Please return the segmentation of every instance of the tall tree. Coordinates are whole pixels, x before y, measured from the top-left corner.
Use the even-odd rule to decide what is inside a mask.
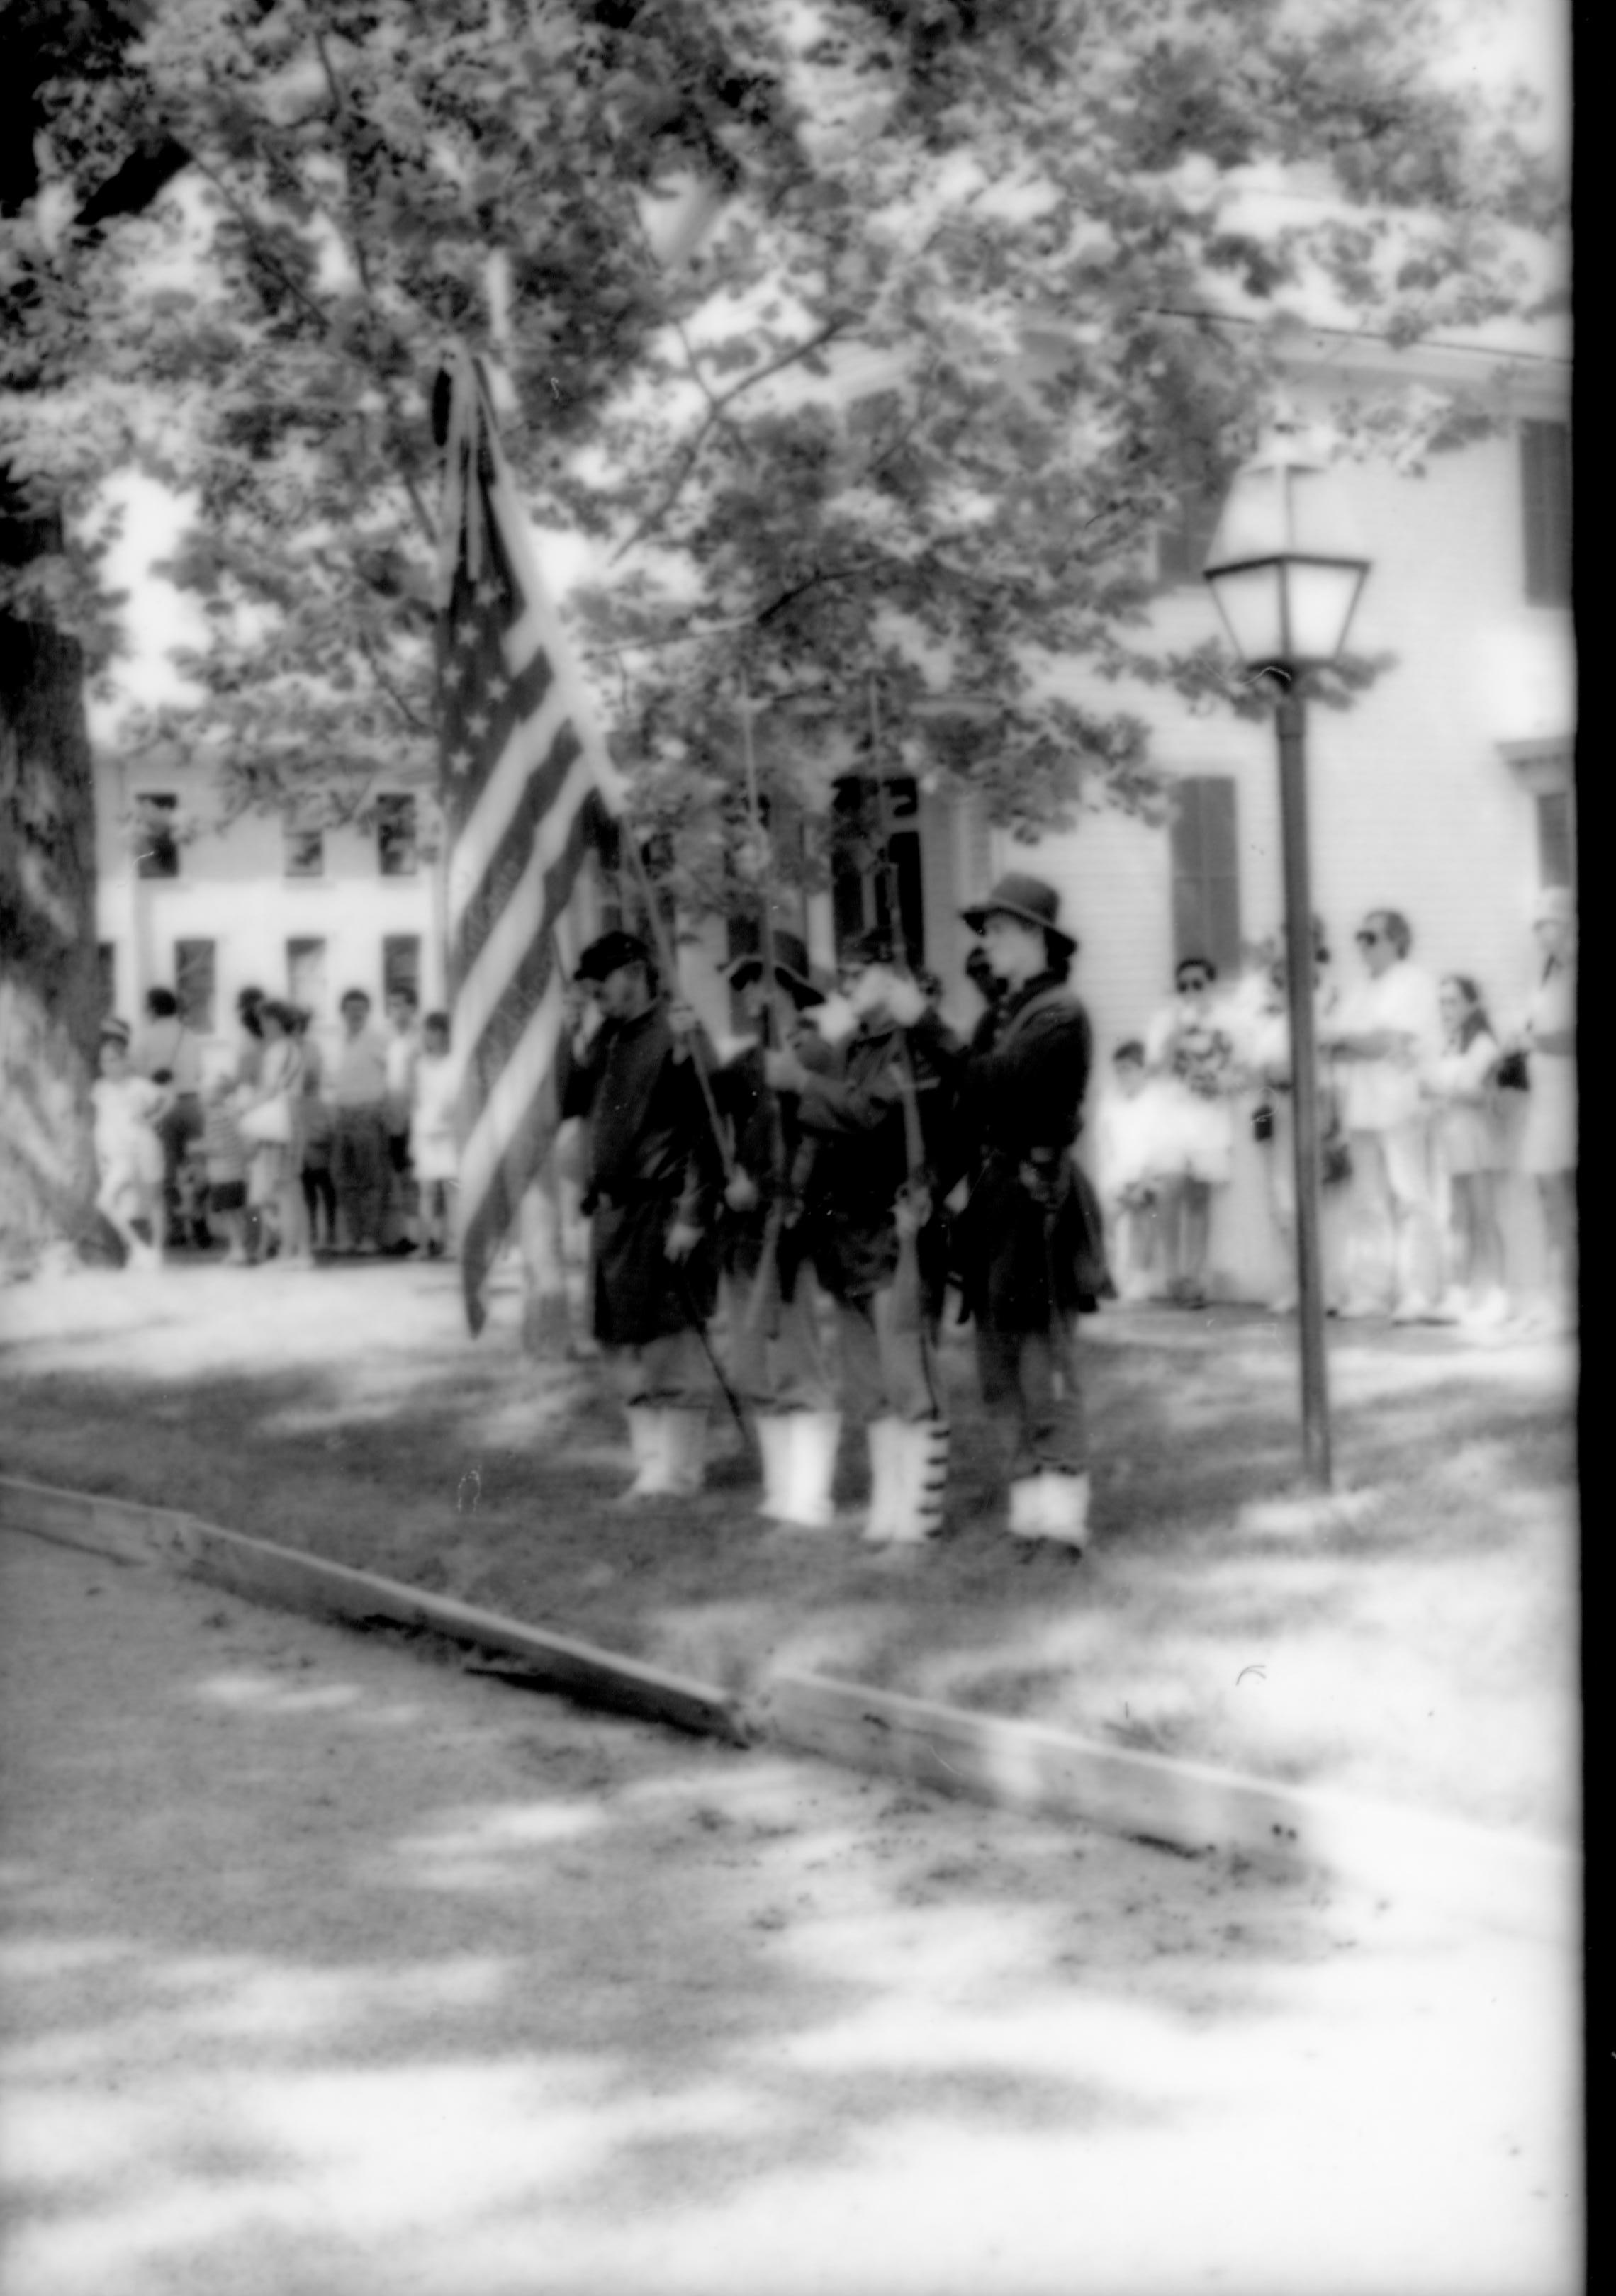
[[[88,1125],[88,1087],[100,1009],[95,922],[94,795],[85,699],[86,674],[111,639],[86,522],[70,529],[60,479],[61,455],[46,443],[59,426],[62,309],[39,230],[37,150],[62,86],[70,78],[86,88],[117,79],[140,11],[48,0],[12,0],[0,28],[0,375],[12,411],[0,450],[0,1275],[33,1263],[54,1242],[92,1243],[94,1177]],[[151,128],[129,138],[79,204],[76,230],[86,244],[115,221],[149,206],[176,172],[185,156]],[[80,490],[95,489],[108,467],[104,437],[89,454]]]
[[[0,414],[0,447],[81,537],[109,469],[135,459],[184,492],[195,514],[173,570],[201,599],[210,636],[186,662],[201,700],[128,726],[216,767],[225,805],[362,807],[377,776],[432,773],[430,622],[435,537],[428,395],[445,338],[463,335],[493,359],[509,403],[508,442],[537,517],[592,537],[611,570],[587,608],[586,634],[653,823],[667,830],[687,896],[719,890],[737,682],[775,705],[762,741],[766,779],[811,799],[865,736],[871,685],[898,751],[1029,829],[1083,800],[1150,806],[1157,791],[1139,718],[1053,697],[1041,666],[1077,658],[1100,677],[1222,688],[1211,658],[1164,655],[1150,627],[1142,540],[1183,484],[1227,467],[1271,390],[1276,329],[1323,294],[1397,340],[1512,308],[1529,292],[1510,234],[1555,226],[1558,188],[1522,141],[1513,99],[1487,110],[1430,80],[1436,0],[808,0],[788,11],[764,0],[152,0],[138,38],[111,42],[110,68],[66,68],[37,86],[38,189],[15,203],[11,276],[24,282],[34,388]],[[31,582],[62,628],[106,629],[94,562],[83,545],[32,557]],[[153,151],[186,159],[167,197],[107,229],[106,187]],[[1461,430],[1468,411],[1386,401],[1358,418],[1412,452]]]

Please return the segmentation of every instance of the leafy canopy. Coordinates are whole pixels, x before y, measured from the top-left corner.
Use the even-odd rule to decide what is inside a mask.
[[[1136,715],[1048,690],[1048,663],[1081,664],[1089,697],[1129,679],[1233,695],[1213,650],[1176,657],[1153,631],[1144,540],[1185,487],[1220,484],[1273,398],[1275,338],[1287,314],[1327,308],[1399,340],[1509,312],[1528,294],[1511,234],[1557,226],[1558,186],[1524,137],[1522,99],[1448,90],[1427,70],[1441,29],[1433,0],[150,0],[64,12],[59,69],[39,92],[38,187],[2,227],[0,296],[26,320],[0,355],[0,450],[16,480],[69,508],[70,544],[8,574],[9,603],[115,646],[117,617],[98,580],[107,477],[135,464],[183,491],[194,513],[172,570],[202,603],[209,642],[185,660],[199,703],[132,718],[127,738],[214,762],[232,805],[359,807],[373,786],[435,773],[431,650],[437,476],[427,409],[442,348],[458,335],[492,359],[509,407],[506,442],[537,521],[588,537],[604,573],[582,601],[579,634],[652,823],[674,833],[698,895],[721,891],[725,846],[696,832],[738,773],[737,694],[752,695],[765,785],[811,799],[868,743],[873,693],[882,757],[980,791],[997,818],[1030,829],[1087,800],[1151,808],[1159,790]],[[107,181],[159,149],[184,164],[147,213],[88,230]],[[1364,410],[1363,421],[1409,454],[1457,435],[1454,408],[1424,397]]]

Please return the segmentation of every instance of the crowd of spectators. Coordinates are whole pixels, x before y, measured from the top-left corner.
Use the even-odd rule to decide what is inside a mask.
[[[368,993],[351,988],[340,1001],[341,1039],[328,1062],[303,1009],[248,988],[237,997],[235,1039],[222,1059],[185,1026],[173,991],[155,987],[145,998],[145,1024],[137,1035],[119,1019],[103,1023],[94,1103],[99,1210],[132,1267],[152,1267],[173,1249],[222,1252],[226,1264],[243,1267],[272,1259],[302,1269],[332,1254],[454,1256],[456,1160],[455,1119],[458,1078],[446,1013],[432,1013],[417,1025],[415,997],[406,991],[389,997],[386,1034],[373,1027]]]
[[[1496,1025],[1477,977],[1455,972],[1439,980],[1415,961],[1411,923],[1395,909],[1372,910],[1354,932],[1355,977],[1340,982],[1324,926],[1314,922],[1314,1005],[1321,1132],[1321,1255],[1327,1309],[1343,1317],[1389,1316],[1393,1322],[1571,1329],[1576,1300],[1575,910],[1569,892],[1548,889],[1535,909],[1538,987],[1511,1025]],[[1117,1044],[1095,1119],[1095,1146],[1117,1282],[1124,1298],[1204,1306],[1213,1218],[1243,1125],[1261,1153],[1265,1201],[1285,1274],[1271,1304],[1278,1313],[1295,1308],[1292,1084],[1285,960],[1271,951],[1225,992],[1210,961],[1191,956],[1177,966],[1174,994],[1144,1036]],[[1538,1212],[1545,1282],[1530,1286],[1512,1271],[1505,1232],[1512,1193],[1526,1186]]]
[[[1510,1024],[1496,1022],[1476,975],[1434,977],[1415,960],[1413,926],[1395,909],[1372,910],[1355,931],[1353,977],[1342,982],[1323,924],[1314,920],[1314,1002],[1321,1138],[1321,1261],[1329,1313],[1414,1322],[1571,1328],[1576,1298],[1575,909],[1570,893],[1551,888],[1535,909],[1538,985]],[[142,1029],[105,1022],[94,1095],[100,1210],[131,1265],[152,1266],[173,1248],[223,1250],[226,1262],[308,1267],[330,1254],[455,1253],[457,1069],[445,1013],[420,1016],[408,990],[390,995],[381,1029],[362,988],[343,996],[337,1049],[324,1059],[305,1011],[249,988],[238,998],[234,1047],[210,1069],[170,989],[148,994]],[[1285,958],[1271,948],[1230,985],[1200,955],[1179,962],[1170,996],[1142,1035],[1117,1042],[1092,1105],[1086,1149],[1105,1210],[1112,1277],[1122,1300],[1207,1305],[1215,1224],[1243,1136],[1258,1149],[1280,1282],[1270,1304],[1280,1314],[1295,1308],[1292,1079]],[[1512,1273],[1508,1212],[1523,1183],[1537,1208],[1546,1281],[1532,1292]],[[986,999],[994,992],[974,950],[966,977]],[[935,1012],[942,984],[928,976],[925,1000]]]

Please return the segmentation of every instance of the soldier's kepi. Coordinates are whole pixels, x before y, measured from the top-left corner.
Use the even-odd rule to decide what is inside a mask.
[[[1017,1538],[1054,1541],[1079,1554],[1087,1541],[1089,1493],[1086,1416],[1077,1332],[1077,1315],[1108,1288],[1096,1204],[1074,1160],[1091,1060],[1091,1032],[1086,1011],[1066,985],[1079,942],[1061,923],[1058,891],[1037,877],[1018,873],[1002,877],[981,905],[964,912],[1005,992],[972,1042],[963,1090],[962,1128],[967,1145],[968,1199],[953,1231],[956,1254],[973,1326],[983,1401],[1010,1435],[1008,1529]]]
[[[694,1492],[703,1480],[706,1420],[713,1383],[703,1340],[717,1287],[712,1226],[724,1170],[697,1068],[700,1051],[680,1041],[658,996],[653,962],[646,945],[631,933],[612,931],[589,946],[579,958],[560,1074],[562,1113],[587,1120],[586,1209],[592,1220],[593,1327],[627,1411],[636,1474],[627,1496],[636,1499]],[[602,1023],[591,1038],[585,1025],[591,994]]]
[[[843,987],[858,1024],[824,1069],[812,1072],[791,1049],[767,1055],[765,1074],[775,1089],[794,1093],[803,1146],[795,1179],[801,1203],[800,1250],[835,1305],[841,1408],[867,1428],[872,1494],[864,1535],[875,1543],[923,1541],[940,1529],[948,1431],[931,1362],[928,1324],[939,1305],[947,1260],[934,1205],[916,1185],[915,1130],[925,1160],[941,1168],[952,1110],[958,1054],[953,1039],[880,934],[863,936],[842,953]],[[827,1412],[825,1440],[816,1457],[826,1507],[839,1419]]]

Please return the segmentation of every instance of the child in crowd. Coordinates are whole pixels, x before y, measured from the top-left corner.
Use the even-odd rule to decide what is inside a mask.
[[[135,1072],[130,1052],[131,1032],[123,1021],[109,1021],[102,1030],[98,1056],[99,1076],[92,1089],[94,1144],[99,1183],[95,1207],[119,1239],[130,1267],[147,1270],[160,1266],[164,1238],[164,1149],[158,1128],[169,1100],[163,1087]],[[135,1223],[145,1224],[150,1234],[143,1238]]]
[[[452,1256],[454,1242],[453,1213],[458,1171],[456,1111],[459,1081],[458,1066],[452,1054],[448,1018],[444,1013],[429,1013],[422,1023],[422,1046],[414,1064],[409,1143],[410,1158],[421,1193],[422,1238],[427,1257]]]
[[[204,1142],[201,1136],[187,1140],[176,1173],[176,1218],[181,1236],[197,1250],[207,1250],[213,1240],[208,1222],[209,1195]]]
[[[389,1167],[389,1140],[386,1114],[388,1058],[387,1046],[370,1027],[371,998],[357,988],[344,994],[340,1007],[343,1033],[327,1085],[333,1112],[332,1176],[349,1249],[364,1256],[380,1252],[384,1190]]]
[[[336,1240],[337,1195],[332,1170],[335,1120],[330,1104],[320,1089],[305,1100],[305,1118],[301,1151],[300,1178],[310,1250],[333,1251]]]
[[[235,1089],[231,1074],[217,1075],[205,1093],[203,1144],[208,1184],[209,1224],[224,1237],[227,1246],[226,1264],[236,1267],[250,1264],[246,1240],[247,1147],[238,1127],[234,1103]]]
[[[418,1000],[413,988],[397,988],[387,994],[386,1084],[387,1165],[383,1185],[382,1232],[386,1248],[398,1256],[414,1250],[419,1177],[412,1167],[410,1151],[416,1070],[422,1039],[417,1025]]]
[[[1505,1155],[1493,1081],[1500,1050],[1474,979],[1455,974],[1440,981],[1438,998],[1446,1042],[1423,1085],[1425,1096],[1435,1103],[1434,1132],[1439,1168],[1448,1182],[1454,1290],[1446,1305],[1482,1329],[1503,1322],[1508,1314],[1500,1203]]]
[[[1101,1099],[1095,1120],[1095,1152],[1098,1185],[1110,1236],[1109,1253],[1121,1300],[1148,1299],[1153,1293],[1157,1253],[1157,1195],[1150,1177],[1156,1136],[1157,1112],[1146,1068],[1144,1046],[1139,1039],[1120,1042],[1113,1053],[1112,1086]]]

